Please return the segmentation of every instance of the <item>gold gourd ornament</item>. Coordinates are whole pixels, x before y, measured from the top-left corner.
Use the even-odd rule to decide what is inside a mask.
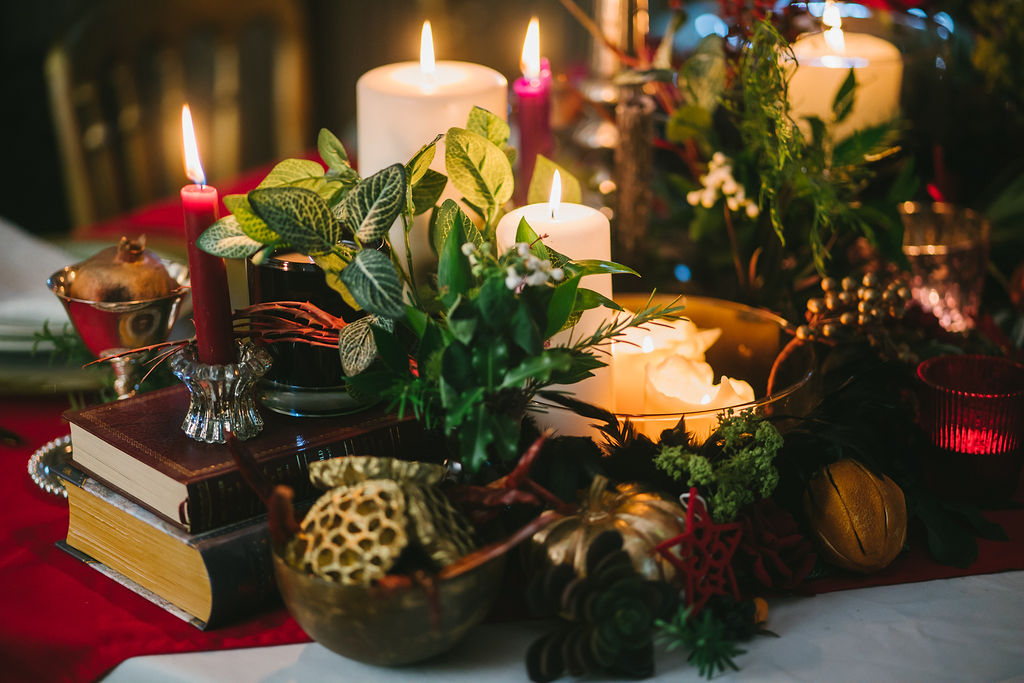
[[[907,519],[905,499],[901,488],[884,474],[873,473],[855,459],[844,459],[826,466],[813,475],[804,493],[804,508],[819,550],[827,561],[854,572],[869,573],[881,570],[890,564],[902,550],[906,539]]]
[[[630,555],[635,569],[647,579],[671,581],[676,575],[676,570],[671,564],[652,551],[655,545],[685,532],[685,512],[679,503],[631,484],[622,484],[608,491],[609,480],[601,475],[594,478],[577,514],[559,517],[532,535],[530,549],[535,561],[546,559],[553,564],[571,562],[579,575],[585,575],[586,555],[591,543],[601,533],[608,530],[618,531],[623,537],[623,549]]]

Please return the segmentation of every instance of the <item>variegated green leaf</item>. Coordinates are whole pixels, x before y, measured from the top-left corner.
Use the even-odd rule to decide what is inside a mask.
[[[395,221],[401,211],[406,191],[405,168],[400,164],[394,164],[361,181],[345,200],[344,205],[345,224],[361,242],[374,242],[381,239]]]
[[[223,201],[226,207],[236,218],[242,231],[252,239],[265,244],[270,244],[280,240],[280,236],[268,227],[266,222],[253,211],[247,196],[241,194],[225,195]]]
[[[511,198],[513,191],[513,174],[511,165],[507,157],[498,146],[483,136],[464,129],[453,128],[448,131],[446,139],[446,168],[449,178],[457,189],[475,206],[495,208],[501,206]]]
[[[467,241],[472,242],[478,246],[482,246],[484,238],[469,216],[462,210],[458,203],[451,199],[447,199],[442,204],[436,214],[434,223],[432,224],[431,241],[437,254],[441,252],[448,236],[456,227],[460,228]]]
[[[478,106],[474,106],[469,113],[467,124],[467,130],[482,136],[501,148],[509,141],[510,129],[508,123],[493,113]]]
[[[237,219],[232,215],[218,220],[202,233],[196,241],[196,245],[202,250],[215,256],[226,258],[247,258],[258,251],[263,245],[247,236],[242,230]]]
[[[340,227],[323,199],[316,193],[310,190],[296,187],[275,187],[254,190],[249,193],[249,201],[255,213],[267,223],[269,228],[280,235],[281,239],[303,253],[310,254],[326,253],[340,238]]]
[[[346,150],[338,138],[329,129],[323,128],[318,133],[317,147],[320,156],[330,169],[337,170],[341,170],[350,166]]]
[[[561,200],[566,203],[580,203],[582,199],[582,193],[579,181],[566,169],[543,155],[537,154],[533,173],[529,187],[527,204],[545,203],[549,201],[552,182],[555,170],[559,172],[561,178],[562,188]]]
[[[339,334],[339,351],[342,367],[345,374],[349,376],[360,374],[372,364],[377,354],[377,349],[371,325],[375,317],[368,316],[359,319],[345,326]]]
[[[433,140],[422,147],[406,165],[407,177],[408,183],[415,185],[424,175],[429,168],[435,156],[436,148],[436,144],[444,135],[438,134]]]
[[[404,313],[404,305],[402,301],[402,284],[388,256],[378,251],[370,249],[361,249],[353,261],[340,274],[341,280],[362,308],[372,313],[391,318],[400,318]]]
[[[333,252],[313,256],[314,262],[323,270],[326,284],[337,292],[348,306],[356,310],[362,310],[360,305],[356,301],[341,279],[341,273],[354,258],[354,250],[336,246]]]
[[[275,187],[292,186],[315,190],[315,186],[323,183],[324,169],[320,164],[312,160],[300,159],[285,159],[276,165],[257,187],[259,189]]]
[[[447,183],[447,176],[428,168],[421,180],[412,186],[411,195],[414,215],[419,215],[433,209],[444,190]]]

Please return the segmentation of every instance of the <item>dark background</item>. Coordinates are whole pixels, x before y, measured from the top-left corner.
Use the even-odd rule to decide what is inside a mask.
[[[500,2],[489,0],[306,0],[312,81],[312,119],[306,144],[314,146],[316,132],[323,126],[335,131],[348,145],[354,140],[355,86],[358,76],[371,68],[391,62],[418,59],[420,25],[425,18],[431,19],[437,58],[480,62],[498,70],[511,80],[519,75],[519,57],[526,26],[531,15],[540,16],[543,52],[557,68],[568,68],[567,59],[584,59],[588,44],[586,36],[559,3],[551,0]],[[2,0],[0,14],[0,169],[0,215],[37,234],[67,233],[70,225],[43,71],[47,50],[96,0],[48,0],[41,2]]]

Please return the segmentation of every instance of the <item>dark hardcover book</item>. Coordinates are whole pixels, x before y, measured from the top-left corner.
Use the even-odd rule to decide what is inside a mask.
[[[64,413],[70,423],[74,465],[91,477],[188,532],[199,533],[254,517],[266,511],[255,492],[246,484],[225,444],[205,444],[191,439],[180,429],[190,401],[186,386],[180,385],[124,400]],[[371,454],[381,456],[427,459],[434,448],[418,423],[378,409],[335,418],[292,418],[261,409],[266,426],[258,436],[242,443],[272,483],[292,486],[298,503],[313,498],[317,493],[308,479],[308,463],[343,455]]]
[[[280,599],[273,576],[266,515],[199,535],[188,534],[92,479],[73,471],[64,478],[69,500],[69,525],[67,539],[58,545],[102,573],[180,617],[203,629],[228,623],[277,605]]]

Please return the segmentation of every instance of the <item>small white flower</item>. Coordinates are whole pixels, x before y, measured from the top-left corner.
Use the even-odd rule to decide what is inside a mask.
[[[525,283],[529,286],[537,286],[546,283],[548,280],[548,274],[542,270],[535,270],[528,274],[525,279]]]
[[[550,271],[551,279],[556,282],[563,280],[564,276],[564,270],[561,268],[555,268]]]
[[[709,188],[702,193],[701,198],[701,206],[708,209],[712,208],[715,202],[716,198],[715,192]]]
[[[749,218],[753,219],[758,217],[759,213],[759,209],[758,205],[752,202],[748,202],[746,205],[746,213]]]
[[[461,250],[464,255],[469,256],[475,251],[475,246],[472,242],[468,242],[461,245]]]
[[[686,198],[687,202],[692,206],[696,206],[700,203],[702,194],[702,190],[694,190],[687,193]]]
[[[517,290],[522,285],[524,280],[517,272],[513,266],[509,266],[507,270],[507,275],[505,279],[505,284],[507,288],[513,291]]]
[[[734,212],[739,210],[740,206],[740,201],[734,196],[726,196],[726,202],[729,210]]]
[[[518,254],[520,258],[526,258],[530,253],[530,248],[528,243],[520,242],[515,245]]]
[[[712,157],[711,163],[718,166],[725,164],[727,160],[726,156],[721,152],[715,152]]]

